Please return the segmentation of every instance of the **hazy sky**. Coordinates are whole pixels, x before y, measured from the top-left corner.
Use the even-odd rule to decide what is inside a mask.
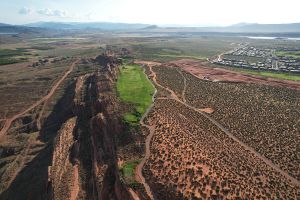
[[[0,0],[0,22],[4,23],[21,24],[40,21],[103,21],[116,22],[145,23],[162,25],[167,24],[194,25],[228,25],[241,22],[258,23],[283,23],[300,22],[300,0],[219,0]]]

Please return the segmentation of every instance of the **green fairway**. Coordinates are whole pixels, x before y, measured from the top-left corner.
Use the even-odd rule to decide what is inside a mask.
[[[241,72],[254,75],[258,75],[260,76],[274,78],[286,80],[296,81],[300,81],[300,76],[296,74],[291,74],[280,72],[275,72],[261,71],[257,71],[245,69],[236,68],[232,67],[227,67],[227,68],[232,70]]]
[[[154,92],[154,88],[151,82],[147,78],[143,71],[142,67],[134,65],[124,65],[120,67],[120,74],[117,83],[117,90],[121,100],[124,102],[131,103],[135,106],[135,110],[130,113],[126,113],[124,117],[125,121],[136,123],[145,112],[152,102],[152,96]]]
[[[300,58],[300,51],[277,51],[276,54],[278,56],[292,57],[296,58]]]
[[[124,118],[125,121],[133,123],[137,123],[139,121],[139,117],[133,114],[129,113],[125,113]]]
[[[137,160],[129,162],[128,162],[123,165],[122,170],[124,177],[126,180],[130,180],[130,181],[134,180],[135,173],[135,169],[136,167],[139,163],[139,161]]]
[[[284,73],[267,72],[250,72],[253,74],[263,76],[275,78],[289,80],[296,81],[300,81],[300,77],[299,75],[295,75]]]

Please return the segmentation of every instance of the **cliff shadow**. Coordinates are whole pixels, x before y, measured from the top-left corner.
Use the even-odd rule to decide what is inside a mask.
[[[66,122],[69,118],[73,116],[73,112],[72,111],[74,94],[75,82],[73,82],[65,89],[62,97],[58,100],[49,116],[45,120],[43,124],[37,139],[45,143],[45,147],[34,155],[34,158],[28,163],[22,169],[6,190],[0,194],[0,200],[22,200],[26,199],[31,200],[44,200],[48,198],[49,189],[48,178],[48,166],[50,166],[52,162],[53,144],[55,138],[62,124]]]

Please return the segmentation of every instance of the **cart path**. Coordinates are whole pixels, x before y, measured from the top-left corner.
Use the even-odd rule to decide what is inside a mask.
[[[69,68],[64,74],[52,87],[48,94],[37,101],[25,110],[21,112],[6,120],[6,121],[1,131],[0,132],[0,137],[4,136],[7,132],[14,121],[22,116],[36,107],[44,102],[45,102],[54,94],[57,89],[66,78],[73,70],[78,61],[74,61]]]
[[[152,96],[152,103],[148,108],[147,110],[141,118],[140,121],[141,126],[146,127],[149,131],[150,133],[147,135],[145,143],[145,154],[143,158],[139,164],[137,166],[135,170],[137,175],[139,179],[137,181],[144,185],[145,191],[146,189],[147,194],[151,200],[153,200],[155,199],[150,187],[147,183],[144,176],[143,175],[142,170],[147,160],[149,159],[150,155],[150,146],[151,140],[154,134],[155,130],[155,126],[150,126],[145,124],[144,121],[145,118],[151,110],[154,104],[155,97],[157,92],[156,88],[155,91]],[[151,81],[145,73],[146,77],[149,79],[150,83]]]
[[[130,194],[131,194],[131,197],[135,200],[140,200],[139,196],[133,191],[134,190],[130,188],[128,189]]]
[[[176,67],[177,70],[181,75],[183,79],[184,83],[184,87],[182,93],[182,99],[184,103],[186,103],[185,92],[186,94],[187,83],[186,79],[182,71],[183,70],[181,70],[177,68]]]
[[[235,136],[227,129],[217,121],[207,114],[192,106],[182,101],[175,95],[171,95],[171,97],[165,99],[173,99],[191,109],[199,113],[210,121],[219,128],[232,139],[238,143],[247,150],[254,154],[255,156],[264,162],[270,167],[282,175],[286,178],[292,183],[297,186],[300,187],[300,181],[298,180],[276,165],[270,160],[259,153],[254,149],[246,144],[240,140]],[[156,77],[156,73],[153,71],[152,66],[148,66],[150,70],[153,75],[153,82],[158,86],[171,92],[171,94],[175,94],[174,92],[172,93],[170,89],[166,87],[165,87],[158,83]]]

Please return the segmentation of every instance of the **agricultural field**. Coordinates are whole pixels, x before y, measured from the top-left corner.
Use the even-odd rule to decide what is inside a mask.
[[[276,51],[276,55],[278,56],[287,57],[300,58],[300,51]]]

